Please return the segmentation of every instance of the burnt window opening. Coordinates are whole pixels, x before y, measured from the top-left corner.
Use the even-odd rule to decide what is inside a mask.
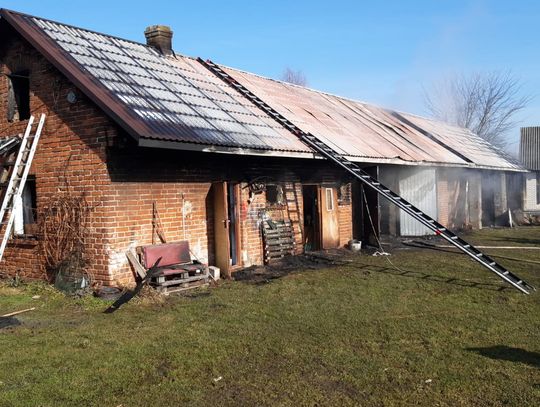
[[[351,185],[350,183],[348,184],[343,184],[339,186],[337,190],[337,194],[338,204],[341,205],[347,205],[351,204]]]
[[[8,76],[8,84],[7,117],[9,122],[20,121],[29,119],[30,115],[30,96],[29,71],[20,71]]]
[[[266,185],[266,203],[269,205],[283,205],[284,203],[284,198],[283,187],[280,185]]]
[[[36,183],[35,176],[28,176],[22,193],[20,198],[16,200],[15,207],[14,234],[19,236],[24,235],[34,235],[37,231],[37,202]]]

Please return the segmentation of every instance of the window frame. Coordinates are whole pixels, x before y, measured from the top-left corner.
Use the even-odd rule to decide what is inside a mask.
[[[333,188],[329,187],[325,187],[325,194],[326,210],[330,212],[335,210],[334,205],[334,199]]]
[[[27,179],[21,195],[14,204],[15,217],[13,227],[13,235],[17,237],[34,236],[35,234],[35,225],[37,225],[37,190],[36,179],[34,175],[29,175]],[[31,219],[29,219],[28,210],[31,214]]]
[[[28,70],[20,70],[14,73],[6,75],[8,79],[7,106],[7,118],[8,122],[15,122],[27,120],[30,118],[30,76]]]
[[[265,188],[265,201],[267,206],[270,207],[280,207],[285,205],[285,192],[283,186],[280,184],[267,184]],[[275,200],[270,202],[269,197],[269,188],[275,189],[275,192],[272,192],[270,195],[274,196],[275,193]],[[281,201],[279,199],[281,193]],[[279,190],[281,187],[281,192]]]

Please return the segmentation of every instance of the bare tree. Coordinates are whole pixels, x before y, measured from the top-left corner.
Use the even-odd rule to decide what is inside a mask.
[[[281,79],[282,81],[301,86],[307,86],[307,81],[306,77],[302,71],[300,70],[294,70],[289,67],[287,67],[283,72]]]
[[[452,124],[467,128],[487,141],[496,146],[503,149],[508,146],[507,133],[516,124],[515,119],[516,114],[525,108],[531,100],[531,96],[523,93],[523,86],[519,79],[510,72],[492,72],[456,76],[434,85],[429,92],[425,91],[425,99],[427,107],[433,116]]]

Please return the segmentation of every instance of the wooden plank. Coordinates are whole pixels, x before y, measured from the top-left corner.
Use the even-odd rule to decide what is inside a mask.
[[[295,249],[294,246],[289,246],[285,247],[281,247],[269,248],[265,248],[265,253],[275,252],[284,251],[292,251]]]
[[[138,260],[136,254],[131,249],[126,252],[126,256],[128,260],[137,274],[138,274],[141,279],[144,279],[146,276],[146,270]]]
[[[293,248],[294,248],[295,244],[294,243],[291,243],[287,244],[283,244],[269,245],[265,245],[265,249],[270,249],[270,250],[274,249]]]
[[[295,241],[295,239],[291,238],[284,238],[282,239],[268,239],[264,242],[266,242],[266,244],[272,245],[287,244],[294,243]]]
[[[199,276],[194,276],[186,278],[178,278],[167,280],[161,283],[155,282],[151,282],[151,285],[162,286],[160,287],[169,286],[183,284],[190,283],[190,282],[208,279],[208,275],[201,275]]]
[[[272,254],[267,256],[267,259],[275,259],[282,258],[293,254],[289,253],[284,253],[282,254]]]
[[[292,248],[290,248],[288,249],[270,250],[265,251],[265,255],[270,255],[282,253],[292,253],[294,252]]]
[[[25,309],[18,311],[13,312],[2,315],[0,316],[3,317],[9,317],[13,316],[30,311],[37,309],[34,307],[31,308]]]
[[[273,244],[288,243],[295,242],[295,239],[291,237],[290,238],[272,239],[264,239],[265,243]]]
[[[279,231],[290,230],[292,227],[292,225],[284,225],[278,226],[274,228],[269,227],[265,225],[264,228],[265,231]]]
[[[266,232],[265,231],[264,236],[268,238],[275,237],[280,237],[282,236],[287,237],[292,236],[294,235],[293,231],[289,231],[285,232]]]
[[[157,288],[162,294],[167,295],[171,293],[180,292],[190,290],[195,288],[204,287],[208,286],[210,284],[207,282],[193,282],[185,285],[187,285],[188,286],[170,287],[157,287]]]

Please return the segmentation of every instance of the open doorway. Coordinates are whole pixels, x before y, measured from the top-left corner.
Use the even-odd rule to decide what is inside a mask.
[[[302,188],[303,206],[304,238],[304,250],[307,251],[320,250],[321,247],[320,242],[321,238],[320,231],[320,217],[318,193],[318,187],[315,185],[303,185]]]
[[[352,202],[353,208],[352,212],[353,224],[353,235],[354,239],[360,240],[367,244],[377,244],[376,236],[380,237],[379,212],[379,198],[378,194],[375,190],[364,185],[361,181],[356,180],[352,182]],[[363,169],[371,176],[378,179],[378,171],[376,166]]]
[[[215,264],[225,276],[229,276],[232,271],[240,265],[240,256],[241,246],[240,231],[239,200],[240,191],[237,183],[218,182],[212,185],[213,192],[214,232]]]

